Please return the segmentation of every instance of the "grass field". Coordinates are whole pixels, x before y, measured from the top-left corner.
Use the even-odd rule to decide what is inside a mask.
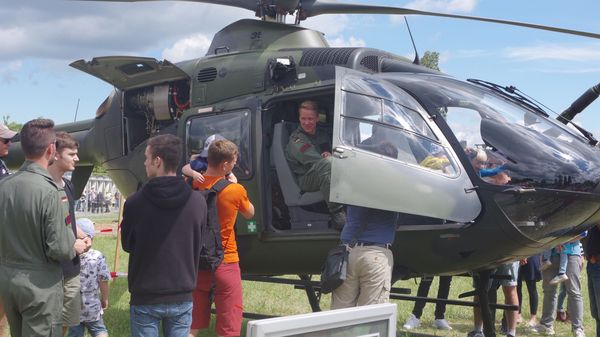
[[[248,312],[275,315],[289,315],[312,312],[304,291],[295,289],[290,285],[269,284],[260,282],[243,281],[244,295],[244,310]],[[127,279],[122,276],[111,281],[110,286],[109,308],[105,313],[104,319],[111,336],[129,336],[129,294],[127,290]],[[446,317],[453,327],[453,331],[438,331],[432,327],[434,304],[428,304],[422,317],[422,327],[414,331],[415,333],[439,336],[459,336],[464,337],[472,328],[472,309],[467,307],[447,306]],[[116,234],[98,235],[94,240],[94,248],[101,251],[105,254],[109,268],[113,271],[117,239]],[[584,323],[587,336],[595,336],[595,321],[590,317],[587,290],[587,279],[584,271],[582,277],[582,292],[584,299]],[[392,301],[398,305],[398,336],[413,336],[402,331],[402,326],[412,310],[413,302],[403,301]],[[464,277],[454,277],[452,283],[450,295],[450,299],[458,299],[458,294],[471,290],[471,279]],[[570,324],[559,322],[555,323],[556,336],[571,336]],[[419,284],[414,280],[396,282],[394,286],[413,289],[411,295],[415,295]],[[91,216],[96,223],[115,223],[116,215],[107,214],[100,217]],[[127,253],[119,252],[118,271],[127,271]],[[517,336],[535,336],[523,324],[518,327]],[[523,313],[524,321],[529,319],[529,312],[527,295],[525,288]],[[324,295],[321,300],[321,308],[328,311],[330,299],[329,295]],[[435,296],[437,292],[437,277],[431,288],[430,296]],[[216,336],[212,328],[202,332],[200,336]],[[541,314],[541,307],[542,295],[540,282],[538,288],[540,298],[538,318]],[[242,336],[246,335],[245,328],[247,320],[243,322]],[[497,318],[502,315],[498,311]],[[501,291],[498,297],[502,299]]]
[[[270,284],[259,282],[244,281],[244,307],[247,312],[275,315],[289,315],[312,312],[304,291],[295,289],[289,285]],[[128,305],[129,295],[125,278],[118,278],[111,283],[110,306],[105,315],[105,321],[113,336],[125,336],[129,334],[128,317]],[[414,331],[419,333],[438,336],[465,336],[472,328],[472,309],[458,306],[447,306],[446,317],[453,327],[453,331],[439,331],[432,327],[434,304],[428,304],[422,317],[422,327]],[[584,320],[586,335],[592,337],[595,333],[595,324],[589,313],[589,303],[587,299],[587,281],[585,271],[582,276],[582,292],[584,299]],[[112,236],[98,237],[93,244],[105,253],[112,269],[116,238]],[[458,294],[471,290],[471,279],[466,277],[454,277],[451,289],[450,298],[457,299]],[[398,306],[398,320],[399,336],[412,336],[401,333],[404,322],[412,310],[413,302],[403,301],[394,301]],[[555,323],[556,336],[571,336],[570,324],[559,322]],[[396,282],[394,286],[412,289],[412,295],[416,294],[418,283],[414,280]],[[529,311],[527,294],[525,288],[523,313],[524,321],[529,320]],[[518,326],[517,335],[522,336],[536,335],[528,330],[524,323]],[[127,255],[120,252],[119,271],[126,271],[127,261]],[[330,295],[324,295],[321,300],[321,306],[323,310],[329,309]],[[437,292],[437,277],[432,286],[430,296],[434,296]],[[538,288],[540,298],[538,318],[541,314],[541,307],[542,295],[540,282]],[[216,336],[211,329],[203,332],[200,336]],[[245,336],[246,319],[241,336]],[[501,312],[497,312],[497,318],[501,317]],[[503,299],[501,291],[498,296]]]

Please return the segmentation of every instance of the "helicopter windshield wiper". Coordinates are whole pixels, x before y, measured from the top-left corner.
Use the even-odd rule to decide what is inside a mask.
[[[528,98],[521,94],[517,88],[513,86],[506,86],[506,87],[490,82],[477,79],[467,79],[469,82],[480,85],[489,89],[490,89],[504,97],[526,108],[531,111],[549,118],[549,114],[545,112],[539,105],[532,101]]]

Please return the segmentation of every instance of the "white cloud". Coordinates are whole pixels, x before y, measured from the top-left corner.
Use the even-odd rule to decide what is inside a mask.
[[[24,63],[20,60],[16,60],[18,61],[13,61],[0,68],[0,83],[9,84],[13,83],[17,80],[17,76],[15,74],[22,68],[23,64]]]
[[[145,55],[153,51],[162,50],[170,42],[183,39],[191,34],[203,34],[211,37],[218,30],[240,18],[253,18],[252,12],[236,8],[198,3],[180,2],[147,2],[125,3],[66,1],[30,0],[26,1],[6,1],[0,8],[0,40],[4,44],[0,51],[0,62],[8,62],[21,59],[55,59],[70,60],[105,55]]]
[[[398,7],[408,8],[416,10],[435,12],[452,13],[469,13],[473,11],[477,4],[477,0],[415,0]],[[404,19],[402,15],[390,15],[390,22],[393,24],[404,24]]]
[[[461,50],[444,52],[440,53],[442,56],[446,54],[448,58],[458,59],[458,58],[462,59],[471,58],[479,58],[490,57],[495,55],[493,52],[481,49],[463,49]]]
[[[4,28],[0,27],[0,41],[2,41],[2,45],[3,47],[0,51],[0,55],[5,51],[12,49],[18,48],[24,43],[25,33],[24,28],[12,27]]]
[[[335,47],[364,47],[367,45],[366,44],[365,40],[351,36],[347,39],[343,36],[339,36],[329,40],[328,39],[330,46]]]
[[[211,41],[205,34],[196,34],[176,41],[170,48],[166,48],[162,53],[162,57],[172,62],[176,62],[201,57],[205,55],[207,50],[210,45]]]
[[[333,15],[321,15],[313,17],[308,20],[303,22],[301,26],[319,31],[323,33],[327,36],[335,36],[340,34],[349,27],[350,20],[349,16],[344,14],[337,14]]]
[[[540,45],[528,47],[517,47],[505,48],[504,55],[509,58],[523,61],[544,60],[580,61],[600,61],[600,45],[589,45],[586,47],[561,45],[555,44],[538,44]]]

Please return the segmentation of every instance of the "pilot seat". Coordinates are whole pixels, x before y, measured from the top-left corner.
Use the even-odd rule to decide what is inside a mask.
[[[277,174],[285,203],[288,207],[290,219],[291,229],[328,229],[329,212],[324,213],[313,211],[313,207],[306,207],[324,202],[324,199],[319,191],[313,192],[303,192],[298,185],[294,174],[289,166],[285,156],[285,148],[288,142],[291,132],[298,127],[298,123],[284,121],[274,124],[273,141],[271,149],[271,159],[274,164]]]

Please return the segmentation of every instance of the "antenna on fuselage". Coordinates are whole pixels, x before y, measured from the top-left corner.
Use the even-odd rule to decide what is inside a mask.
[[[411,30],[407,19],[405,15],[404,18],[408,31],[415,53],[415,57],[413,61],[413,64],[420,65],[420,60],[418,52],[415,44]]]
[[[79,106],[80,102],[80,98],[78,98],[78,99],[75,112],[74,118],[74,122],[76,122],[78,111]]]

